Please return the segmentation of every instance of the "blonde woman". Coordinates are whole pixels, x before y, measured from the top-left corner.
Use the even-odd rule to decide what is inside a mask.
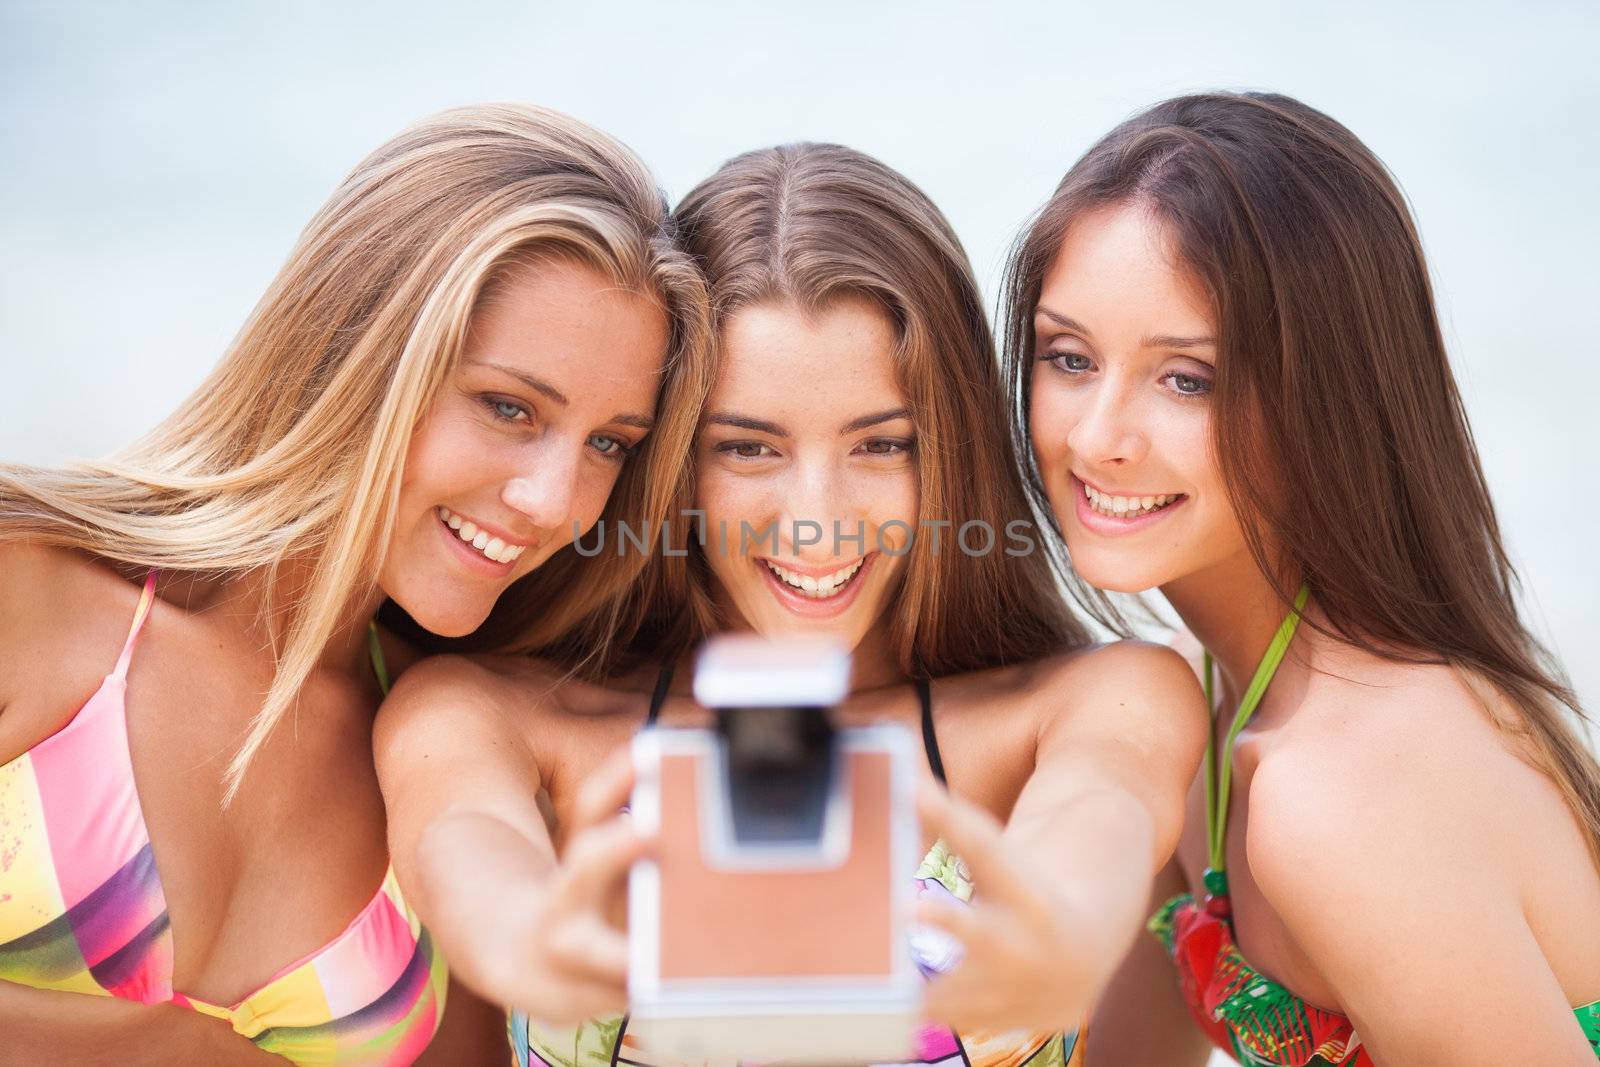
[[[118,1062],[406,1064],[420,1056],[444,1018],[447,970],[392,877],[369,733],[384,688],[411,654],[369,621],[387,600],[423,631],[453,638],[494,617],[495,631],[534,649],[612,631],[612,603],[640,565],[633,558],[579,559],[568,543],[603,514],[640,521],[664,510],[662,465],[686,450],[704,382],[705,302],[701,277],[674,245],[662,197],[632,153],[595,130],[545,109],[503,106],[448,111],[402,133],[359,164],[312,222],[223,362],[196,393],[144,441],[112,461],[62,469],[0,468],[0,1005],[5,1062],[78,1062],[112,1054]],[[444,1062],[470,1061],[485,1030],[466,1027]]]
[[[685,658],[697,638],[718,630],[752,630],[773,637],[826,635],[854,650],[853,694],[839,713],[847,722],[901,722],[925,740],[928,854],[914,877],[927,921],[955,937],[922,936],[911,950],[930,978],[917,1062],[982,1067],[1059,1067],[1075,1058],[1077,1022],[1136,934],[1153,877],[1178,840],[1184,791],[1204,744],[1203,703],[1189,670],[1170,650],[1128,643],[1096,648],[1059,599],[1043,553],[1033,552],[1025,493],[1007,437],[1003,391],[979,294],[964,252],[937,208],[904,177],[864,154],[835,145],[797,145],[754,152],[731,161],[689,195],[679,210],[687,247],[706,268],[717,322],[718,373],[689,462],[683,505],[701,510],[707,533],[679,558],[658,553],[647,580],[653,599],[646,666],[606,687],[569,682],[528,659],[436,657],[403,682],[382,711],[376,736],[397,871],[470,985],[512,1008],[512,1045],[521,1064],[659,1063],[648,1036],[624,1017],[626,942],[607,911],[623,873],[644,845],[615,811],[627,794],[627,742],[645,723],[706,724],[710,716],[689,699]],[[800,522],[843,533],[808,544]]]

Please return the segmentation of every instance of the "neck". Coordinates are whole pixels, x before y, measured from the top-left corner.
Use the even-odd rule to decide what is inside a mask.
[[[888,627],[885,621],[880,619],[867,633],[852,652],[851,691],[858,692],[903,684],[908,680],[889,650]]]
[[[1287,611],[1275,588],[1245,548],[1241,552],[1208,569],[1187,575],[1162,586],[1160,590],[1204,648],[1210,652],[1221,675],[1222,691],[1231,704],[1247,686]]]

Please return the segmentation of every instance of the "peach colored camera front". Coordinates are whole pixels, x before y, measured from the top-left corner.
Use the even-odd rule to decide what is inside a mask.
[[[714,729],[647,729],[633,742],[637,779],[630,807],[638,829],[657,838],[656,858],[636,864],[629,879],[630,1035],[648,1052],[683,1062],[714,1061],[895,1062],[911,1058],[922,984],[907,948],[920,835],[913,800],[916,748],[901,726],[836,727],[829,712],[848,693],[849,653],[828,642],[737,636],[710,641],[696,662],[695,699],[717,715]]]

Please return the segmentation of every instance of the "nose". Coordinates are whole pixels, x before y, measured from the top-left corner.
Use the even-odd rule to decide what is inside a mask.
[[[834,555],[833,523],[839,521],[846,536],[853,532],[847,518],[849,510],[841,472],[830,463],[820,460],[797,464],[794,469],[794,479],[784,490],[780,538],[796,558],[808,556],[830,557]]]
[[[1123,388],[1115,379],[1108,378],[1091,391],[1067,435],[1067,443],[1073,454],[1088,463],[1106,466],[1117,466],[1136,463],[1148,453],[1149,440],[1141,422],[1132,388]]]
[[[504,483],[500,494],[502,502],[525,517],[535,526],[544,531],[556,531],[566,526],[574,516],[581,472],[580,456],[576,449],[551,447],[539,449],[518,472]]]

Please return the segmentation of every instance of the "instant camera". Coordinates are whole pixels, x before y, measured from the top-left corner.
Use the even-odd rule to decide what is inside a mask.
[[[848,692],[850,654],[834,643],[739,636],[714,639],[700,652],[694,677],[695,699],[716,714],[712,729],[646,729],[634,739],[637,777],[630,808],[639,831],[658,840],[654,858],[636,863],[629,878],[629,1033],[653,1054],[685,1062],[715,1060],[889,1063],[911,1059],[922,989],[907,943],[920,838],[913,798],[917,750],[908,732],[899,726],[840,727],[829,712]]]

